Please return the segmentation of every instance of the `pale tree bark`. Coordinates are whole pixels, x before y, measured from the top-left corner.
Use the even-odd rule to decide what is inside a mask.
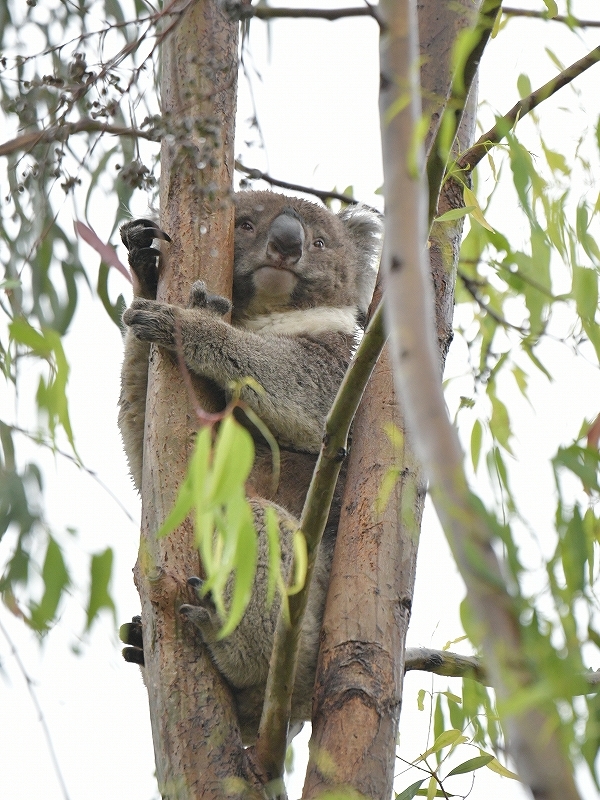
[[[311,799],[327,788],[346,785],[373,799],[391,797],[404,670],[404,649],[412,605],[420,527],[425,491],[423,475],[405,435],[405,425],[398,401],[386,347],[376,367],[356,417],[348,473],[325,616],[316,687],[311,753],[303,796]],[[452,89],[451,53],[458,36],[464,28],[475,25],[477,7],[469,0],[449,5],[428,0],[419,6],[422,24],[420,46],[422,61],[421,77],[430,125],[425,142],[432,145]],[[463,222],[441,228],[432,242],[432,277],[435,284],[440,370],[451,342],[455,272]],[[459,131],[460,148],[467,146],[474,134],[476,91]],[[398,479],[383,511],[377,509],[376,499],[390,469],[398,470]],[[463,203],[453,184],[445,184],[440,202],[445,210]],[[400,433],[401,446],[394,446],[384,426],[392,423]]]
[[[198,420],[175,359],[152,346],[147,397],[142,500],[142,535],[135,577],[142,604],[145,667],[159,787],[163,797],[175,800],[252,796],[244,787],[245,761],[231,697],[190,626],[182,626],[178,613],[179,605],[193,600],[185,580],[201,571],[190,520],[166,538],[158,540],[155,534],[171,509],[184,476]],[[230,195],[234,165],[233,146],[237,72],[237,25],[222,14],[217,0],[202,0],[192,3],[162,45],[162,108],[169,133],[162,142],[161,225],[174,239],[164,250],[164,266],[158,290],[159,300],[185,305],[192,282],[202,276],[215,293],[230,295],[233,254],[233,211]],[[215,407],[206,385],[195,384],[198,402],[207,410]]]
[[[401,397],[410,434],[431,485],[431,493],[454,556],[467,588],[468,601],[475,619],[486,668],[502,709],[505,702],[536,683],[535,670],[526,659],[516,606],[506,588],[501,566],[492,545],[493,537],[489,525],[469,491],[462,466],[462,454],[457,436],[448,418],[440,383],[427,244],[427,193],[423,178],[423,151],[414,153],[414,131],[420,117],[420,93],[414,64],[417,56],[417,21],[415,0],[384,0],[380,6],[387,32],[382,42],[382,69],[388,78],[381,99],[386,235],[382,262],[386,283],[386,307],[397,388]],[[511,713],[502,715],[510,753],[521,777],[538,800],[575,800],[578,796],[570,764],[560,741],[560,722],[554,706],[513,705]],[[410,92],[410,103],[395,114],[392,110],[400,89]]]

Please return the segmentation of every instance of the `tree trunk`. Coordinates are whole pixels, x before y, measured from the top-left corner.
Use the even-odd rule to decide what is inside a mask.
[[[163,797],[178,800],[248,796],[239,780],[245,773],[244,756],[231,697],[190,626],[183,626],[177,613],[180,605],[191,600],[186,578],[199,573],[199,558],[190,519],[165,539],[156,539],[156,532],[171,509],[186,470],[194,432],[199,423],[175,358],[153,346],[151,350],[147,399],[142,498],[142,535],[135,577],[142,604],[145,666],[159,787]],[[233,147],[237,75],[237,25],[222,14],[217,0],[200,0],[189,7],[162,44],[162,104],[167,134],[162,145],[161,225],[174,239],[164,250],[164,263],[157,298],[185,306],[192,282],[202,276],[213,292],[230,296],[233,255],[233,208],[230,197],[234,162]],[[199,381],[195,385],[197,402],[206,410],[215,409],[215,399]]]
[[[425,493],[424,478],[404,434],[405,426],[398,404],[386,347],[374,371],[355,420],[348,474],[323,629],[314,706],[310,757],[303,797],[312,798],[328,787],[348,785],[363,794],[380,800],[392,795],[397,734],[402,694],[405,642],[411,612],[419,534]],[[476,21],[471,1],[451,5],[429,0],[419,4],[423,91],[431,121],[426,142],[432,143],[452,86],[451,51],[461,30]],[[455,276],[463,221],[438,227],[431,236],[432,276],[435,288],[438,337],[442,370],[451,340]],[[476,95],[474,90],[458,136],[461,151],[473,141]],[[451,181],[445,183],[439,205],[443,211],[462,205],[462,195]],[[391,469],[398,470],[398,479],[384,510],[377,514],[377,499]],[[400,432],[401,446],[393,446],[383,427],[392,423]]]

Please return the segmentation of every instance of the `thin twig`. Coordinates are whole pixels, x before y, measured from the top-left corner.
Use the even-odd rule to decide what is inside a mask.
[[[68,460],[76,466],[86,472],[102,488],[121,509],[131,522],[135,522],[134,518],[120,500],[104,482],[99,477],[96,472],[86,466],[78,459],[70,454],[63,451],[54,445],[40,438],[34,434],[24,429],[14,425],[6,425],[10,430],[25,436],[38,445],[46,448]]]
[[[511,323],[491,308],[491,306],[483,300],[477,291],[477,283],[458,270],[457,275],[461,280],[466,289],[483,311],[484,311],[501,326],[506,328],[510,328],[517,331],[522,335],[527,336],[530,332],[521,326]]]
[[[459,157],[456,163],[456,168],[470,172],[485,156],[490,149],[504,138],[507,132],[520,119],[588,69],[600,60],[600,46],[595,48],[587,55],[570,66],[554,78],[514,105],[487,133],[483,134],[475,144]]]
[[[264,180],[272,185],[291,190],[313,195],[324,201],[328,199],[336,199],[351,205],[359,202],[351,196],[346,195],[332,191],[319,190],[314,188],[288,182],[274,178],[263,172],[257,169],[245,167],[239,160],[235,160],[235,169],[245,174],[252,180]]]
[[[52,763],[65,800],[69,800],[69,796],[65,781],[63,777],[46,720],[39,702],[33,687],[33,682],[28,674],[16,648],[2,622],[0,620],[0,629],[8,644],[19,669],[26,683],[27,688],[37,713],[40,724],[44,734]]]
[[[540,19],[547,21],[551,21],[560,22],[566,24],[570,27],[578,27],[582,28],[591,27],[600,27],[600,20],[585,20],[579,19],[571,15],[562,15],[550,16],[547,10],[541,10],[537,11],[533,10],[520,9],[511,7],[503,7],[502,11],[506,16],[517,17],[522,17]]]
[[[151,141],[156,141],[158,137],[156,131],[152,129],[145,131],[129,127],[113,125],[102,121],[89,118],[84,118],[76,122],[63,124],[50,127],[44,130],[38,130],[23,134],[0,145],[0,156],[5,156],[23,150],[27,150],[41,143],[64,142],[70,135],[82,132],[91,132],[106,133],[119,136],[128,136],[145,139]]]

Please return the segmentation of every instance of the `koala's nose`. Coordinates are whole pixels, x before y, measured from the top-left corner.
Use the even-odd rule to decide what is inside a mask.
[[[296,216],[288,213],[282,213],[271,223],[267,244],[267,255],[275,261],[290,263],[296,263],[302,255],[305,235],[302,225]]]

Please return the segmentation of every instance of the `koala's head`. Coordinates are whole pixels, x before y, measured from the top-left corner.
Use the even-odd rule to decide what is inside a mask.
[[[325,208],[305,200],[266,191],[262,192],[238,192],[235,197],[235,252],[233,298],[235,316],[249,318],[281,311],[325,307],[356,309],[356,320],[363,323],[375,283],[378,256],[381,246],[382,225],[378,213],[362,207],[350,207],[336,215]]]

